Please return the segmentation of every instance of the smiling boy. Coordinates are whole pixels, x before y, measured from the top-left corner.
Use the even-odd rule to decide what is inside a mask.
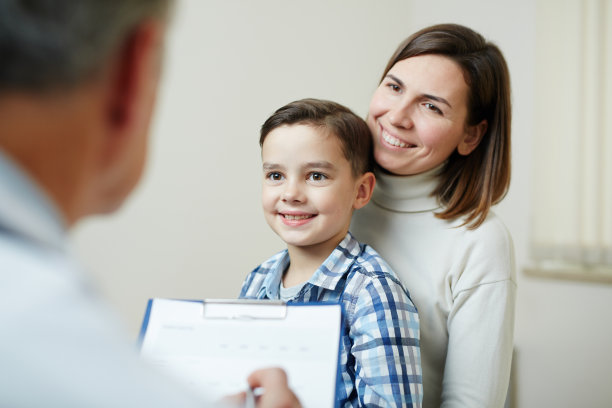
[[[287,249],[273,256],[251,272],[244,281],[240,298],[279,299],[288,302],[308,302],[337,301],[342,303],[345,311],[339,363],[341,375],[337,387],[338,406],[398,406],[421,407],[422,395],[418,315],[409,295],[385,261],[370,247],[355,240],[348,230],[353,211],[366,205],[371,197],[375,182],[372,170],[372,139],[366,123],[348,109],[333,102],[311,99],[305,99],[288,104],[277,110],[262,126],[260,140],[262,150],[263,174],[262,202],[266,221],[287,245]]]

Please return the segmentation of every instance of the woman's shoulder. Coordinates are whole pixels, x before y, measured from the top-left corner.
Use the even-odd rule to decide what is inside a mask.
[[[483,223],[475,229],[471,229],[465,226],[461,227],[461,241],[458,245],[458,255],[463,266],[459,280],[466,284],[471,285],[510,281],[515,281],[515,264],[514,245],[509,231],[501,219],[491,210]]]
[[[489,211],[486,218],[481,225],[475,228],[469,228],[469,225],[461,227],[464,231],[466,238],[476,241],[484,245],[499,245],[509,248],[513,246],[511,236],[509,231],[502,219],[493,211]],[[465,221],[459,218],[456,222],[460,225]]]

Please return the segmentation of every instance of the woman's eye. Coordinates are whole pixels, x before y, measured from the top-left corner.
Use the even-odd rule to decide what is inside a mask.
[[[389,83],[386,85],[391,91],[396,92],[400,92],[401,90],[401,89],[397,84],[391,83]]]
[[[425,103],[424,105],[427,109],[439,114],[442,114],[442,111],[437,107],[431,103]]]
[[[313,172],[312,174],[311,172],[308,178],[311,181],[322,181],[328,178],[327,177],[325,174],[317,172]]]
[[[275,172],[271,172],[266,175],[266,177],[267,179],[273,181],[279,181],[283,178],[281,173]]]

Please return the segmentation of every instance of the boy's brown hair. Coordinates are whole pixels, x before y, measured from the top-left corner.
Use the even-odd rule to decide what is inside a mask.
[[[343,105],[325,100],[308,98],[289,103],[275,111],[262,125],[260,135],[260,146],[262,146],[268,134],[273,130],[281,126],[299,124],[311,126],[335,136],[340,141],[343,154],[350,164],[354,177],[359,176],[373,169],[372,137],[366,122]]]

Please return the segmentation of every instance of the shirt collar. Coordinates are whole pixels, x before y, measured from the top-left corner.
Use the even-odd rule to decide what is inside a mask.
[[[57,208],[28,175],[24,172],[0,149],[0,228],[22,236],[26,239],[34,241],[63,251],[67,249],[66,236],[66,228],[63,218]]]
[[[269,270],[265,277],[259,292],[261,293],[265,293],[268,299],[280,299],[280,283],[284,272],[289,265],[290,261],[289,255],[287,250],[284,250],[278,255],[276,260]],[[258,299],[262,297],[258,295]]]
[[[401,176],[388,174],[379,169],[375,171],[377,180],[372,199],[379,206],[393,211],[406,212],[422,212],[435,210],[441,208],[437,198],[431,194],[437,186],[439,180],[438,175],[444,164],[433,169],[420,174],[408,176]]]
[[[348,272],[358,256],[361,254],[361,247],[359,242],[354,238],[349,231],[343,239],[317,270],[309,281],[312,284],[330,290],[334,290],[339,282]]]
[[[350,266],[361,253],[361,247],[358,241],[354,238],[349,231],[343,239],[322,264],[308,281],[304,287],[311,285],[330,290],[334,290],[339,282],[346,274],[350,270]],[[266,294],[267,298],[274,299],[279,298],[280,283],[283,274],[290,262],[289,254],[286,250],[280,253],[264,279],[260,292]]]

